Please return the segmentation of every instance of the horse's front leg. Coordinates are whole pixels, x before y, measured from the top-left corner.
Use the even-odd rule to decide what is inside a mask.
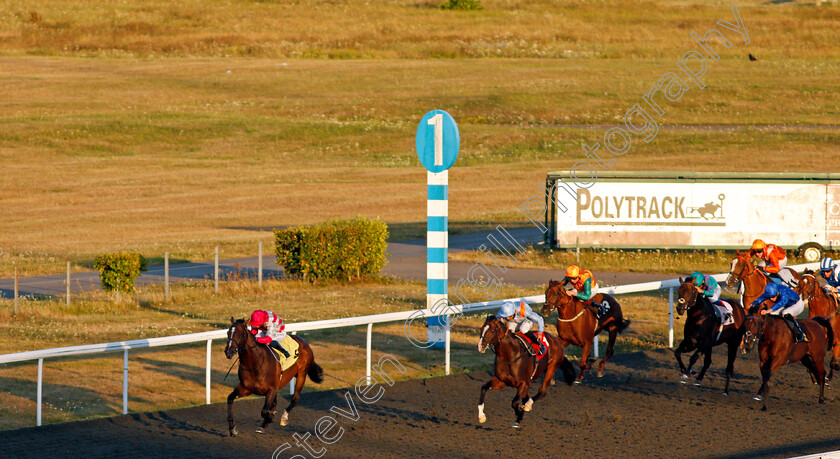
[[[511,405],[515,412],[516,416],[516,420],[512,427],[515,428],[520,428],[520,424],[524,416],[525,410],[521,402],[529,398],[529,390],[530,384],[527,382],[522,382],[519,386],[516,395],[512,401]]]
[[[683,352],[687,352],[693,349],[692,343],[688,340],[684,339],[673,352],[680,368],[682,383],[688,378],[688,371],[681,358]]]
[[[579,367],[580,365],[580,374],[578,378],[575,382],[575,384],[580,384],[584,377],[585,370],[591,367],[589,363],[589,357],[593,343],[592,339],[584,340],[584,343],[582,347],[582,352]]]
[[[480,398],[478,408],[478,413],[479,423],[483,423],[486,422],[487,418],[484,411],[485,396],[488,390],[493,389],[500,389],[505,388],[506,384],[494,376],[493,378],[481,387]]]
[[[696,379],[694,385],[699,386],[703,378],[711,363],[712,357],[712,346],[707,346],[704,353],[704,359],[703,366]]]
[[[263,419],[263,421],[259,427],[256,430],[257,433],[264,433],[266,426],[272,422],[273,420],[274,413],[273,409],[276,404],[276,399],[278,391],[277,389],[273,389],[266,393],[264,405],[261,411],[261,415]]]
[[[227,399],[228,413],[228,417],[229,431],[231,436],[237,436],[238,432],[234,422],[232,409],[234,400],[239,397],[243,397],[248,396],[251,392],[239,383],[229,395]]]

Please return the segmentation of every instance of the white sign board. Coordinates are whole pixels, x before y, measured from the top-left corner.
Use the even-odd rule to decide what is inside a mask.
[[[840,246],[840,184],[824,184],[802,182],[772,183],[741,182],[665,181],[615,182],[601,181],[588,188],[578,188],[578,200],[564,212],[557,208],[557,241],[559,246],[571,246],[579,238],[580,244],[586,246],[668,248],[691,247],[748,247],[756,237],[782,246],[797,247],[809,242],[816,242],[827,248]],[[564,190],[556,189],[556,198],[569,200]]]

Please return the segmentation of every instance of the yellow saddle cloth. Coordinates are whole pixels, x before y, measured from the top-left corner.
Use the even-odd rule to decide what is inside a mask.
[[[279,351],[273,348],[269,347],[275,354],[281,365],[282,370],[285,371],[297,361],[299,354],[299,343],[290,336],[292,335],[287,335],[285,339],[279,344],[290,354],[290,358],[285,358]]]

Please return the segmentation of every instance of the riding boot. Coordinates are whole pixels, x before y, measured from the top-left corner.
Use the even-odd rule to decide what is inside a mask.
[[[536,332],[530,331],[526,333],[526,335],[532,342],[537,343],[539,346],[539,354],[543,354],[546,350],[544,345],[541,340],[537,338],[537,337],[535,333]]]
[[[600,318],[603,314],[603,310],[601,306],[599,305],[594,304],[590,301],[586,303],[585,302],[585,307],[589,310],[594,314],[596,315],[596,318],[600,319]]]
[[[803,331],[800,324],[796,320],[791,314],[784,314],[784,318],[789,325],[794,335],[796,343],[810,342]]]
[[[277,341],[273,341],[268,345],[271,347],[278,350],[284,357],[288,359],[290,356],[289,352],[284,349]]]

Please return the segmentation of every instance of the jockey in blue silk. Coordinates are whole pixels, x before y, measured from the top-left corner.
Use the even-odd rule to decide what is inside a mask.
[[[794,334],[796,342],[808,342],[807,336],[804,335],[795,317],[804,311],[804,304],[799,294],[793,290],[783,285],[778,285],[774,283],[770,283],[765,286],[765,292],[753,302],[750,309],[751,314],[762,303],[767,300],[771,300],[773,304],[769,310],[761,310],[760,315],[770,314],[782,316],[787,322]]]
[[[823,279],[827,281],[827,285],[822,288],[827,293],[836,293],[840,287],[840,269],[838,269],[838,265],[835,261],[828,257],[821,259],[820,268],[820,273]]]
[[[518,309],[513,302],[505,302],[495,317],[502,319],[507,325],[511,332],[520,332],[527,335],[535,323],[538,327],[538,331],[530,333],[529,338],[540,345],[540,352],[544,352],[543,338],[544,328],[544,322],[542,317],[534,312],[531,307],[523,302],[520,302]]]
[[[698,271],[696,271],[690,275],[690,277],[697,291],[707,297],[712,304],[718,305],[721,292],[721,288],[716,280],[712,277],[708,275],[705,275]]]

